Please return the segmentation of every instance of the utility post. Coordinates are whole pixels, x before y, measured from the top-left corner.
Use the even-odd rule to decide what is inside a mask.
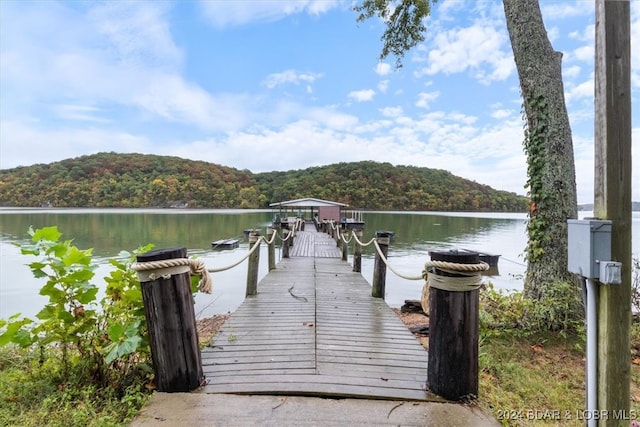
[[[598,297],[598,346],[597,367],[598,389],[598,410],[600,414],[618,414],[630,416],[630,357],[631,281],[632,254],[631,245],[631,101],[630,66],[630,0],[596,0],[595,61],[595,167],[594,214],[598,219],[612,220],[611,249],[612,260],[622,262],[622,285],[599,285]],[[628,421],[619,416],[609,416],[599,420],[599,426],[617,426],[628,425]]]

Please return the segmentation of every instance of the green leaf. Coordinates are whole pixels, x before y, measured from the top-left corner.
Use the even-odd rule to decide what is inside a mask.
[[[125,355],[134,353],[136,350],[141,340],[141,337],[136,335],[128,338],[119,345],[119,349],[118,353],[120,357]]]
[[[112,324],[108,329],[108,335],[110,340],[115,341],[119,341],[120,339],[123,335],[125,330],[123,326],[119,324]]]
[[[93,271],[86,269],[81,269],[70,273],[65,277],[63,278],[63,282],[71,284],[81,282],[85,282],[93,278],[95,274]]]
[[[46,240],[54,242],[57,242],[62,235],[58,230],[57,226],[52,226],[50,227],[45,227],[38,229],[34,232],[32,228],[30,228],[30,233],[32,236],[32,241],[37,242],[42,240]]]
[[[55,309],[52,306],[48,305],[44,307],[36,314],[37,318],[41,320],[47,320],[55,317],[56,313]]]
[[[105,359],[105,363],[108,364],[112,363],[112,362],[118,358],[118,344],[119,343],[115,342],[111,344],[110,344],[103,349],[103,354],[106,353]]]
[[[28,331],[21,329],[26,325],[32,323],[31,319],[25,318],[24,319],[14,322],[8,324],[6,331],[0,334],[0,346],[2,346],[12,342],[20,344],[24,339],[24,333],[29,334]]]
[[[79,302],[83,304],[87,304],[91,302],[95,301],[98,290],[97,286],[91,288],[86,290],[82,292],[77,294],[76,297]]]
[[[87,265],[90,263],[91,259],[85,252],[81,250],[74,246],[70,246],[64,257],[61,258],[65,266],[70,266],[76,264]]]
[[[48,296],[50,301],[56,303],[63,302],[66,296],[65,292],[56,287],[56,282],[50,281],[40,289],[39,294],[44,296]]]

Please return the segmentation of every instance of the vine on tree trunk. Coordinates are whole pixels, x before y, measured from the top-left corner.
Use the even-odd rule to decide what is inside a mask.
[[[543,213],[550,198],[546,191],[543,183],[545,163],[545,148],[549,130],[548,103],[543,95],[527,95],[523,115],[526,119],[524,149],[528,160],[526,188],[530,199],[529,219],[527,223],[527,230],[529,238],[525,253],[526,260],[532,262],[539,261],[545,250],[541,243],[546,237],[549,225],[546,215],[538,215],[538,209]]]

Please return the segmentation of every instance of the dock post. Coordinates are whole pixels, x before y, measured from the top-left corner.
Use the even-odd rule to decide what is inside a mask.
[[[362,248],[358,241],[362,241],[363,231],[360,229],[355,229],[354,232],[357,239],[354,243],[353,271],[354,272],[361,272]]]
[[[458,401],[478,397],[478,378],[479,373],[478,354],[479,320],[479,289],[456,291],[438,289],[430,280],[429,314],[428,390],[449,400]],[[453,251],[449,252],[430,252],[431,260],[461,264],[475,264],[480,263],[478,253],[460,253]],[[450,287],[454,287],[453,280],[463,278],[468,279],[469,275],[457,274],[441,271],[436,268],[429,275],[434,275],[440,279],[447,278],[453,279]]]
[[[275,240],[273,238],[275,231],[272,227],[268,227],[267,231],[268,249],[268,268],[270,272],[276,268],[275,251]]]
[[[204,378],[195,317],[195,313],[190,279],[189,266],[161,268],[139,272],[145,315],[149,336],[149,341],[155,374],[155,382],[159,392],[187,392],[199,387]],[[169,248],[150,251],[137,256],[137,262],[141,263],[186,258],[187,254],[186,248]]]
[[[386,277],[386,271],[387,267],[377,250],[374,263],[374,267],[372,287],[372,296],[375,297],[384,299],[385,295]],[[388,248],[392,232],[388,231],[376,231],[376,240],[384,257],[386,258],[388,253]]]
[[[342,250],[342,261],[347,261],[348,257],[348,245],[346,241],[346,236],[348,236],[349,230],[345,228],[340,231],[340,239],[342,243],[341,252]]]
[[[248,267],[246,289],[246,296],[252,296],[256,295],[257,291],[257,282],[259,265],[259,261],[260,249],[258,248],[248,257]],[[259,231],[255,230],[250,233],[249,238],[249,247],[250,251],[256,244],[260,245],[259,240],[260,235]]]
[[[283,258],[289,258],[289,247],[290,247],[288,239],[290,230],[282,228],[282,232],[283,230],[284,239],[282,242],[282,254]]]

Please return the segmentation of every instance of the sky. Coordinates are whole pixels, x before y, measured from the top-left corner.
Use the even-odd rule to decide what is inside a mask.
[[[519,85],[501,1],[439,0],[427,21],[426,40],[406,54],[398,70],[394,56],[380,61],[384,23],[376,18],[358,24],[352,1],[323,0],[151,1],[0,1],[0,169],[51,162],[102,152],[137,153],[177,156],[256,172],[296,170],[336,163],[367,160],[448,170],[456,175],[499,189],[526,195],[526,162]],[[542,16],[554,49],[562,52],[564,89],[573,136],[578,203],[592,203],[594,189],[594,0],[541,1]],[[640,8],[640,0],[631,0],[633,158],[640,155],[640,52]],[[633,200],[640,200],[640,165],[633,166]]]

